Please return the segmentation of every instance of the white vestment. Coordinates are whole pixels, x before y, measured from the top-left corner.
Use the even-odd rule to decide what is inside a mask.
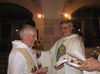
[[[48,72],[45,74],[52,74],[51,67],[52,65],[51,64],[52,60],[51,62],[51,56],[50,51],[43,51],[42,50],[40,59],[42,67],[48,67]]]
[[[85,54],[85,52],[83,43],[81,39],[78,35],[74,34],[71,35],[66,37],[64,37],[57,41],[54,45],[50,50],[51,51],[52,59],[51,58],[52,62],[52,74],[82,74],[83,72],[79,70],[77,70],[77,69],[70,66],[66,64],[65,63],[64,67],[58,70],[55,70],[54,67],[56,65],[57,61],[55,60],[58,58],[56,58],[58,50],[61,45],[65,46],[65,52],[67,52],[71,51],[76,50],[82,53],[83,56],[85,56],[84,52]],[[70,58],[70,59],[74,58],[68,55],[66,56],[64,56]]]
[[[11,43],[13,43],[13,47],[9,56],[8,67],[8,69],[7,74],[29,74],[28,71],[27,63],[26,59],[21,52],[17,51],[16,48],[23,48],[28,51],[29,55],[31,56],[33,61],[34,61],[34,62],[37,67],[37,64],[36,55],[34,55],[32,54],[33,50],[32,52],[31,48],[27,47],[24,43],[18,40],[16,40]]]

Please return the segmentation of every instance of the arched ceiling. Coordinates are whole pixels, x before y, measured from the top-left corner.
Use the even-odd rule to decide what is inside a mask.
[[[44,17],[47,18],[60,18],[62,15],[62,13],[68,13],[70,15],[76,10],[80,8],[81,7],[86,6],[90,6],[99,7],[100,9],[100,0],[3,0],[1,1],[0,2],[0,3],[4,2],[8,2],[17,4],[21,5],[26,8],[32,12],[34,17],[36,17],[37,14],[40,13],[44,14]]]
[[[39,0],[0,0],[0,3],[12,3],[17,4],[21,6],[22,6],[30,11],[34,14],[39,13],[37,12],[41,12],[41,10],[38,2],[37,1]]]
[[[64,8],[63,12],[66,12],[70,14],[70,16],[73,12],[82,7],[87,7],[85,6],[89,7],[93,7],[100,8],[100,0],[66,0],[64,7]],[[69,1],[69,2],[68,3],[68,1]]]
[[[17,20],[28,19],[32,19],[32,13],[30,11],[23,7],[19,5],[10,3],[0,3],[0,21],[1,19],[4,20]]]
[[[46,18],[60,18],[61,17],[63,13],[67,13],[71,16],[72,13],[78,9],[85,6],[92,7],[100,8],[100,0],[31,0],[34,1],[36,4],[37,2],[37,4],[41,10],[45,17]]]

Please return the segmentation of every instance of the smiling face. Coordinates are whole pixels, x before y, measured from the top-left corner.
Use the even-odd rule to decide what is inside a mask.
[[[74,28],[70,27],[67,23],[62,23],[60,26],[61,33],[63,37],[70,36],[68,35],[72,34],[72,29]]]

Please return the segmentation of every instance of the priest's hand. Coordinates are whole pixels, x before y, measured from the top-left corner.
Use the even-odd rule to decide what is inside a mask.
[[[41,68],[34,72],[33,74],[46,74],[48,70],[48,67],[41,67]]]

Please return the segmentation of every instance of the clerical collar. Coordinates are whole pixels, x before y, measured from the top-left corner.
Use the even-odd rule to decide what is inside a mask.
[[[72,33],[66,36],[62,36],[64,37],[68,37],[74,34]]]

